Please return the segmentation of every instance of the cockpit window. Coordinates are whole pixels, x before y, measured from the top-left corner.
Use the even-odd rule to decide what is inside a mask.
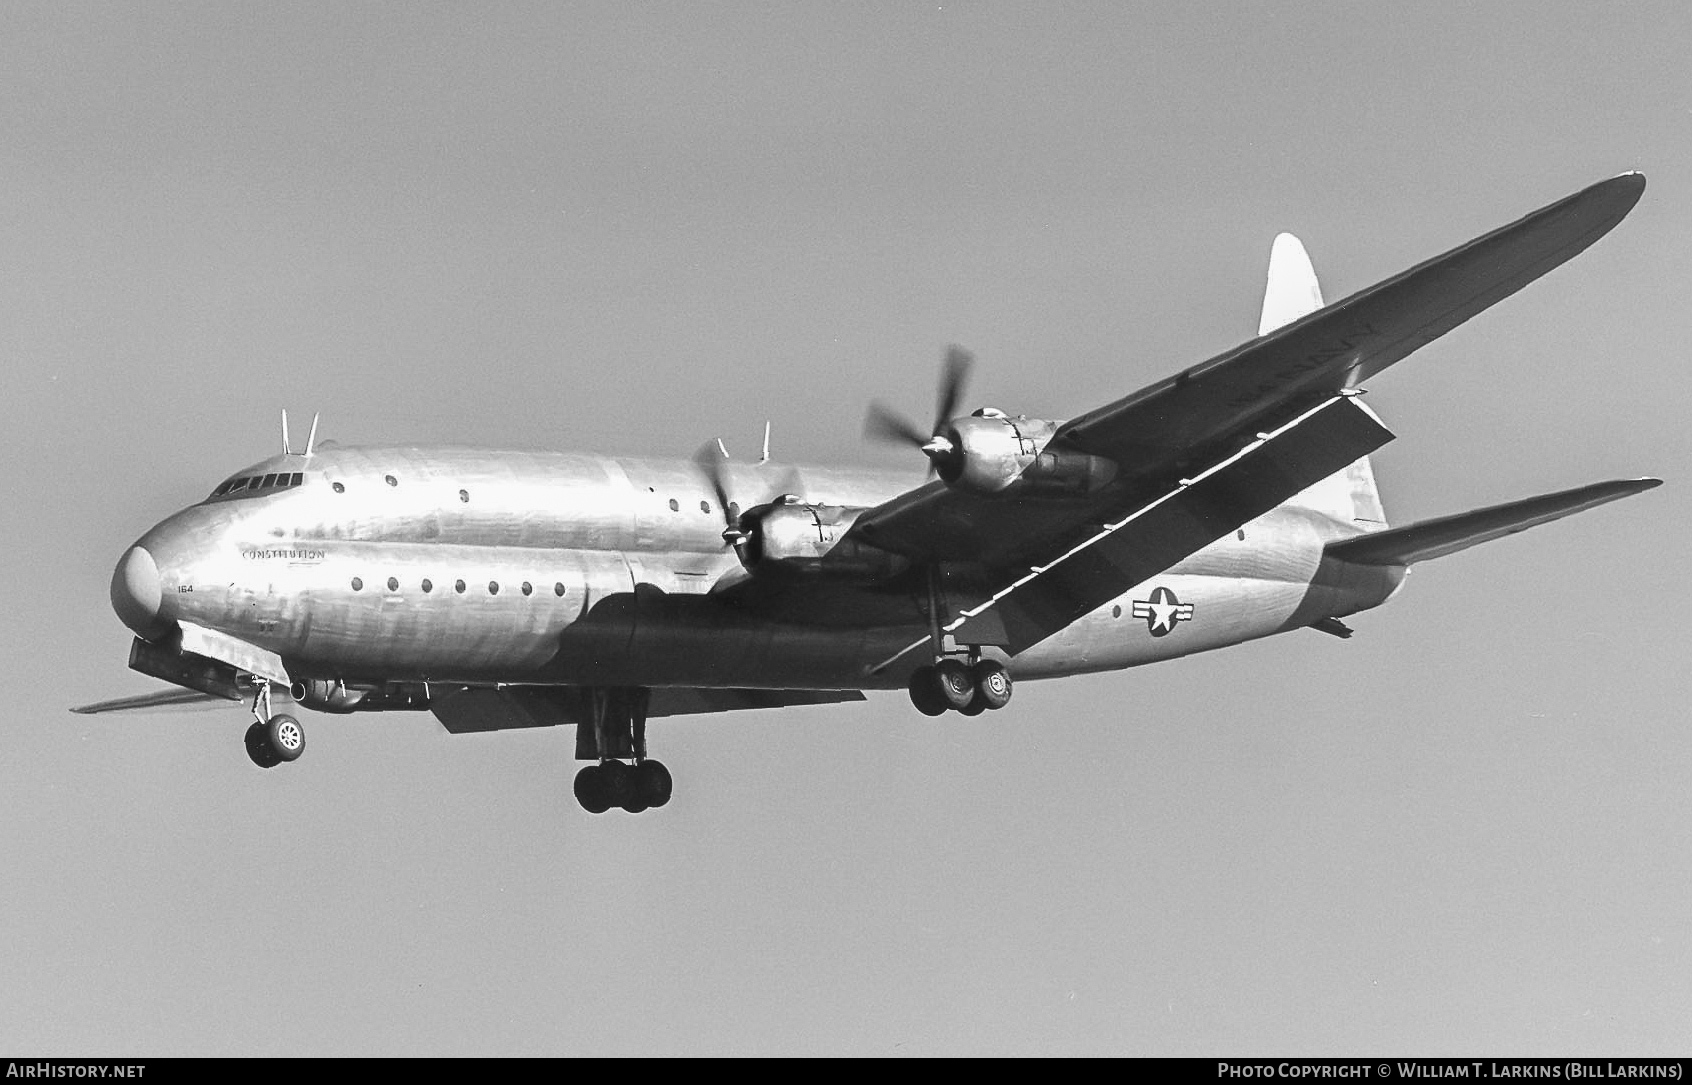
[[[232,498],[297,487],[303,484],[304,477],[302,472],[281,472],[261,475],[243,476],[227,480],[219,485],[207,499]]]

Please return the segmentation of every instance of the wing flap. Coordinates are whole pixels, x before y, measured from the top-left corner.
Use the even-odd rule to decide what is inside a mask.
[[[458,734],[578,724],[589,719],[585,690],[577,687],[508,687],[499,689],[469,688],[435,699],[429,708],[449,733]],[[653,688],[647,714],[649,718],[779,707],[860,701],[866,699],[859,690],[791,690],[676,688]]]
[[[1391,440],[1392,434],[1353,397],[1336,397],[1309,411],[1120,520],[1053,561],[1033,569],[945,627],[961,642],[1002,643],[1012,655],[1036,644],[1092,610],[1266,512],[1318,480],[1336,472]],[[974,631],[979,624],[985,639],[977,641]]]
[[[743,710],[852,702],[865,700],[864,694],[857,690],[791,690],[680,688],[658,688],[653,690],[649,717],[689,715]]]
[[[1603,482],[1395,528],[1329,544],[1326,555],[1356,564],[1405,566],[1444,556],[1660,486],[1661,479],[1646,478]]]

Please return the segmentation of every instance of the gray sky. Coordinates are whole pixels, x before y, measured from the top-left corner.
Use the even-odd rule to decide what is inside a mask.
[[[1692,245],[1692,17],[1683,5],[839,5],[50,5],[0,6],[0,371],[10,617],[0,761],[0,1050],[33,1053],[1680,1053],[1692,1035],[1692,906],[1687,555]],[[1633,216],[1589,252],[1374,381],[1370,401],[1400,436],[1376,461],[1390,515],[1404,521],[1611,477],[1662,474],[1669,485],[1629,501],[1424,567],[1346,643],[1306,631],[1154,668],[1022,686],[1009,712],[928,720],[894,694],[860,705],[653,724],[652,740],[678,781],[666,810],[591,818],[574,805],[570,732],[451,737],[428,715],[306,716],[311,748],[300,764],[263,774],[245,759],[239,710],[77,718],[65,706],[158,687],[124,668],[128,638],[106,601],[112,564],[143,529],[277,446],[276,410],[324,411],[323,435],[347,442],[464,441],[683,456],[719,432],[744,456],[772,417],[778,456],[814,462],[899,463],[858,438],[864,403],[882,396],[922,416],[946,342],[977,351],[974,402],[1063,418],[1231,347],[1253,333],[1271,237],[1298,232],[1335,299],[1601,178],[1636,167],[1651,183]]]

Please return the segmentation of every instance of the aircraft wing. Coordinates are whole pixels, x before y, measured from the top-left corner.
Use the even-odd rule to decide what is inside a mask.
[[[1238,452],[1147,502],[1116,521],[1100,525],[1084,541],[1011,579],[983,600],[962,604],[957,615],[942,623],[943,631],[966,643],[999,645],[1014,655],[1048,637],[1099,606],[1265,512],[1387,442],[1392,436],[1353,396],[1334,396],[1275,430],[1260,434]],[[921,637],[875,667],[879,671],[928,642]]]
[[[227,705],[235,702],[217,695],[189,689],[170,689],[152,693],[113,699],[71,708],[71,712],[78,714],[100,714],[118,712],[139,711],[172,707],[210,705]]]
[[[1645,178],[1631,172],[1603,181],[1262,337],[1107,406],[1071,420],[1053,438],[1071,447],[1129,462],[1166,459],[1272,417],[1343,388],[1354,387],[1583,251],[1619,223],[1643,195]]]
[[[436,699],[429,708],[447,731],[457,734],[583,723],[591,719],[581,687],[506,687],[502,688],[467,688]],[[647,716],[653,718],[776,707],[852,702],[866,699],[859,690],[806,690],[706,689],[659,687],[652,690]]]
[[[1012,565],[1067,551],[1108,523],[1154,498],[1172,483],[1222,461],[1261,432],[1270,431],[1381,371],[1584,250],[1620,222],[1642,195],[1646,179],[1632,172],[1596,184],[1261,337],[1063,424],[1047,446],[1106,457],[1120,466],[1115,482],[1089,496],[997,499],[934,482],[887,502],[859,518],[852,533],[872,544],[922,559],[967,560]]]

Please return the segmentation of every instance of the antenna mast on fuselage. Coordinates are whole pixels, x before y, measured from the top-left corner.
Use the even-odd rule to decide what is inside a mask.
[[[294,456],[291,446],[287,408],[281,408],[282,450],[284,456]],[[313,418],[303,456],[308,459],[312,457],[319,420],[320,412],[314,412]]]

